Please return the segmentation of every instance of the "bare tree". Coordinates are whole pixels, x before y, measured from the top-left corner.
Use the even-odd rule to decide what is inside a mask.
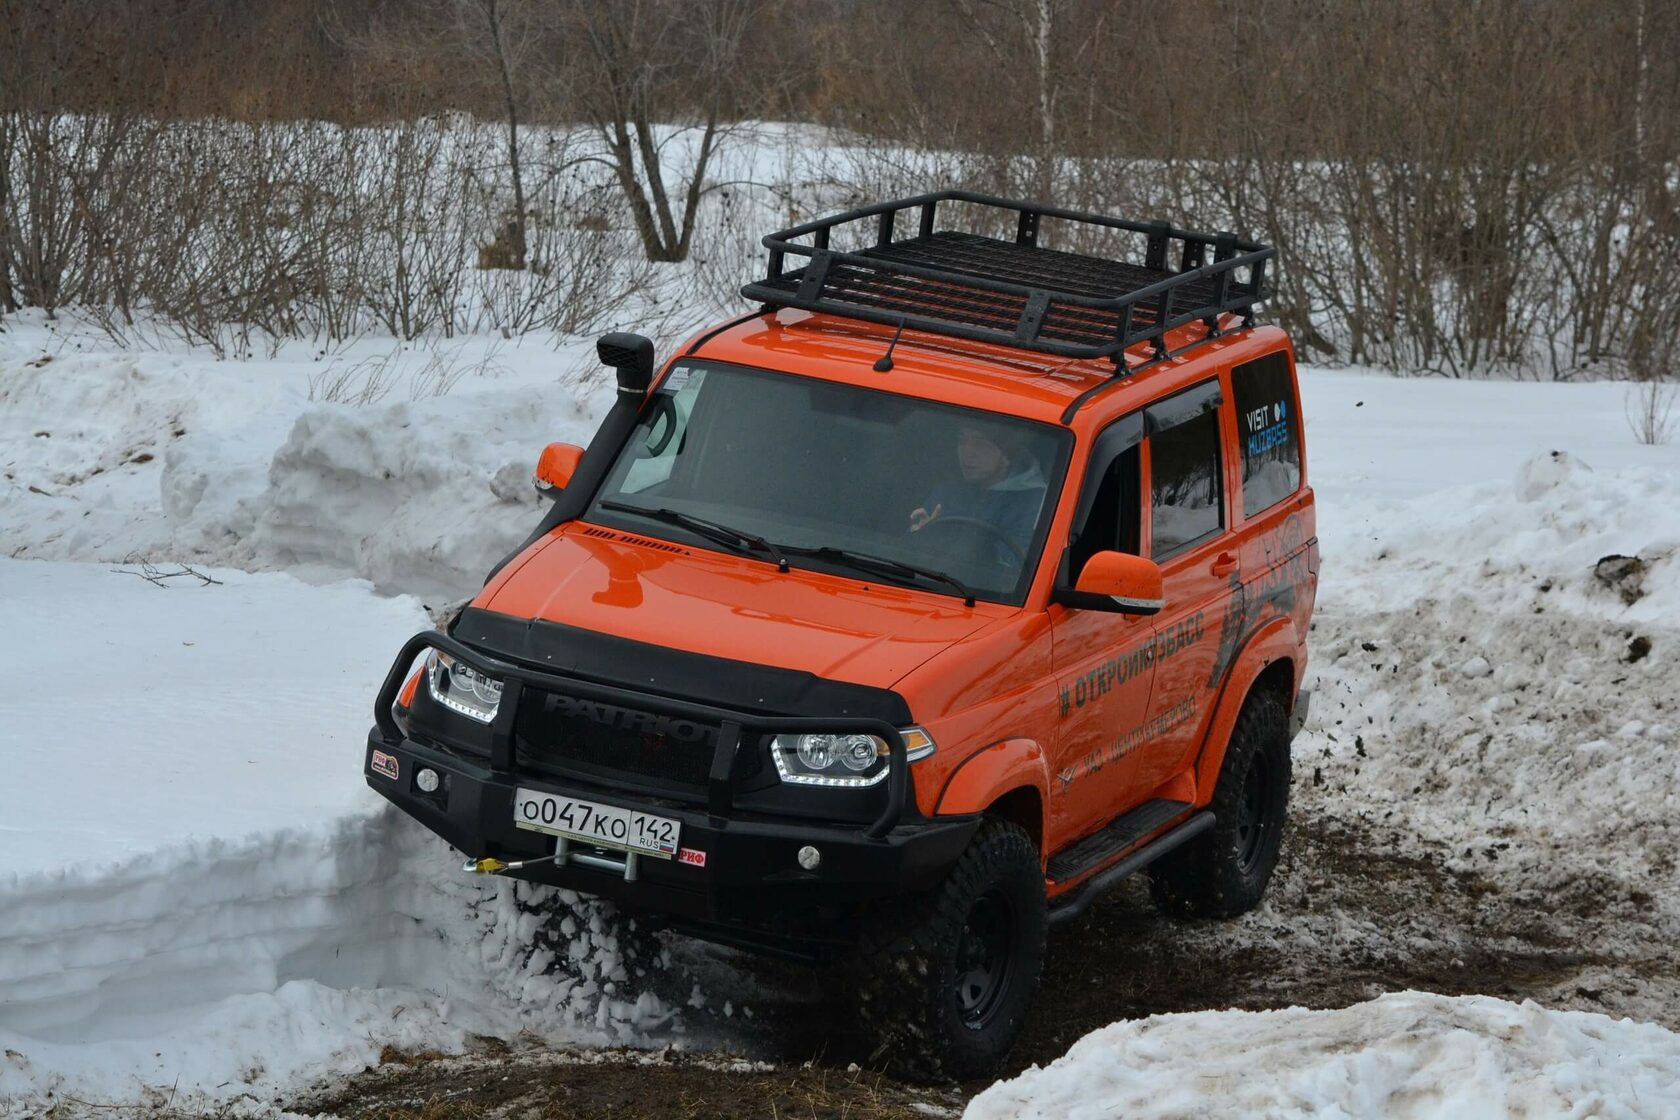
[[[491,243],[480,248],[479,268],[525,269],[527,261],[527,198],[520,143],[525,65],[530,54],[542,48],[535,21],[543,10],[538,0],[430,0],[435,15],[440,15],[453,33],[449,38],[467,53],[467,72],[494,91],[506,129],[505,149],[512,196],[511,212],[497,226]],[[411,23],[405,35],[392,36],[390,27],[381,31],[413,53],[419,40]],[[421,37],[431,30],[423,23],[418,26]]]
[[[621,4],[574,0],[558,10],[555,30],[561,46],[560,101],[579,112],[599,137],[649,261],[681,261],[688,257],[708,167],[728,129],[727,116],[742,88],[774,67],[774,60],[743,58],[741,47],[748,28],[763,7],[763,0],[627,0]]]
[[[1031,63],[1031,80],[1037,108],[1037,142],[1034,156],[1035,167],[1034,186],[1039,198],[1051,197],[1057,146],[1057,104],[1061,91],[1063,71],[1054,64],[1059,0],[955,0],[957,9],[980,38],[1000,73],[1014,77],[1022,68],[1016,60],[1020,54],[1010,48],[994,25],[998,17],[1013,31],[1019,33]]]
[[[526,204],[519,152],[519,105],[513,78],[513,54],[515,50],[507,20],[508,9],[516,0],[459,0],[472,9],[483,22],[487,53],[499,77],[508,133],[507,146],[511,182],[514,199],[513,214],[503,232],[503,249],[510,256],[506,267],[524,269],[526,253]]]

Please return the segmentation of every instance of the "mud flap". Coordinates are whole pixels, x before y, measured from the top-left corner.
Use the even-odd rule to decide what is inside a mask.
[[[1294,704],[1291,708],[1288,725],[1288,735],[1291,742],[1299,733],[1303,727],[1308,715],[1312,693],[1310,689],[1303,688],[1298,693]]]

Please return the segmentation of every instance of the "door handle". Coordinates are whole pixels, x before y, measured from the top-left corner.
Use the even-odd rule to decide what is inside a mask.
[[[1227,552],[1221,552],[1212,563],[1211,572],[1214,576],[1226,576],[1237,570],[1239,562],[1237,556]]]

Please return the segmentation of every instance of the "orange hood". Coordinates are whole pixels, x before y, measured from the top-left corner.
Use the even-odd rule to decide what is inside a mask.
[[[574,522],[536,543],[473,603],[502,614],[550,621],[685,651],[809,672],[823,678],[888,689],[910,671],[983,626],[1013,612],[1013,608],[983,603],[969,609],[954,597],[794,568],[781,574],[772,563],[659,541]]]

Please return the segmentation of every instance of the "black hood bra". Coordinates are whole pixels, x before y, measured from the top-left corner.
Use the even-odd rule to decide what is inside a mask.
[[[913,723],[906,701],[892,690],[826,679],[812,673],[674,649],[550,621],[525,619],[471,606],[463,611],[450,630],[456,639],[485,653],[547,672],[620,687],[647,691],[694,702],[791,717],[839,717],[880,719],[902,728]]]

